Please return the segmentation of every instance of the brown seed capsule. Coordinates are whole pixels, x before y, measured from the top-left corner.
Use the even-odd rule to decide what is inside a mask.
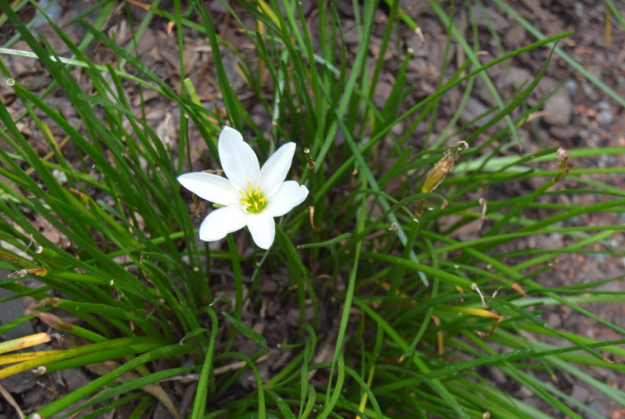
[[[435,165],[428,175],[421,190],[422,193],[433,192],[440,184],[444,180],[448,173],[451,173],[455,159],[452,153],[451,149],[447,149],[442,159],[438,162]]]
[[[554,164],[554,168],[558,168],[560,172],[553,178],[553,182],[556,183],[563,178],[567,176],[569,172],[568,163],[569,158],[570,154],[565,148],[561,147],[556,151],[556,161]]]
[[[565,148],[561,147],[557,150],[556,155],[557,160],[554,164],[554,168],[555,167],[559,166],[561,171],[565,170],[567,167],[567,165],[570,154]]]
[[[74,331],[74,326],[71,324],[66,322],[57,316],[53,314],[46,312],[40,312],[34,310],[30,313],[37,317],[41,320],[48,325],[53,328],[70,332]]]
[[[451,173],[453,166],[461,151],[469,147],[465,141],[460,141],[455,152],[451,149],[447,149],[442,159],[438,161],[428,175],[421,191],[423,193],[432,192],[436,189],[449,173]]]
[[[446,150],[443,157],[437,162],[429,173],[422,187],[421,192],[426,193],[435,191],[449,173],[451,173],[453,166],[461,151],[468,148],[468,143],[464,141],[460,141],[455,151],[454,152],[451,148]],[[422,216],[424,203],[422,199],[417,201],[417,208],[415,212],[416,216]]]

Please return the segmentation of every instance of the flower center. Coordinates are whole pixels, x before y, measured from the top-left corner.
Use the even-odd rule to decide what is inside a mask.
[[[259,185],[254,191],[250,181],[248,181],[248,189],[247,194],[240,190],[239,189],[239,193],[244,197],[238,201],[243,205],[245,212],[257,214],[261,212],[265,209],[267,205],[267,201],[265,195],[261,191]]]

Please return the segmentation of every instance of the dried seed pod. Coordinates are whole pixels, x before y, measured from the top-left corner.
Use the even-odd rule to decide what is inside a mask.
[[[451,173],[455,160],[455,156],[452,153],[451,149],[447,149],[442,159],[438,161],[428,175],[421,190],[422,193],[432,192],[436,189],[449,173]]]
[[[74,326],[55,315],[47,312],[39,312],[35,310],[31,310],[31,314],[37,317],[45,323],[51,327],[57,329],[69,332],[73,332]]]
[[[422,194],[435,191],[448,174],[452,172],[453,166],[461,151],[468,148],[468,143],[464,141],[460,141],[455,151],[450,148],[446,150],[442,158],[437,162],[429,173],[421,189]],[[417,208],[415,212],[417,216],[421,216],[423,213],[423,200],[419,200],[417,203]]]
[[[421,192],[425,193],[434,191],[451,171],[455,162],[459,156],[460,152],[468,148],[468,143],[464,141],[460,141],[455,151],[451,149],[447,149],[442,159],[438,161],[428,175],[422,188]]]
[[[562,147],[560,147],[556,153],[556,161],[553,167],[559,169],[560,172],[553,178],[553,182],[556,183],[568,175],[570,169],[568,167],[568,162],[570,155],[569,151]]]
[[[556,153],[556,157],[557,159],[555,163],[554,162],[554,167],[559,167],[561,171],[565,170],[567,167],[568,160],[570,156],[570,155],[569,151],[562,147],[559,147]]]

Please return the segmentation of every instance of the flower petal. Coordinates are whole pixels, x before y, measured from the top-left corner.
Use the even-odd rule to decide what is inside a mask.
[[[283,215],[290,211],[291,209],[300,204],[305,200],[309,192],[305,185],[300,185],[295,181],[287,181],[282,183],[282,184],[278,191],[270,198],[268,198],[268,204],[263,213],[266,212],[273,217],[278,217]]]
[[[264,212],[259,214],[250,214],[247,219],[247,224],[253,239],[257,246],[265,250],[270,248],[275,238],[275,224],[274,219],[269,215]]]
[[[261,191],[269,198],[275,194],[279,189],[284,181],[289,170],[292,164],[294,154],[296,148],[295,143],[290,142],[280,147],[266,162],[261,169],[258,183],[261,187]]]
[[[198,172],[194,172],[181,175],[177,178],[181,185],[201,198],[222,205],[237,205],[241,197],[236,188],[228,179],[213,174]]]
[[[229,206],[214,210],[209,214],[201,224],[199,234],[202,241],[215,241],[224,238],[227,234],[238,230],[244,227],[247,223],[248,214],[247,214],[239,207],[233,206]]]
[[[260,170],[259,163],[255,153],[248,143],[244,141],[240,133],[236,130],[226,126],[221,132],[218,143],[218,150],[223,170],[230,181],[240,190],[247,192],[248,188],[248,182],[252,181],[252,188],[256,187],[255,182],[257,181]]]

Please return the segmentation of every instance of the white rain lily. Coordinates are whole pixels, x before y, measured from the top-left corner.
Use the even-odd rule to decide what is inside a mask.
[[[228,234],[247,226],[255,243],[261,248],[268,249],[273,243],[275,236],[275,228],[274,217],[280,217],[305,200],[309,192],[305,185],[300,185],[295,181],[284,181],[291,166],[296,147],[292,142],[283,145],[270,157],[261,169],[257,158],[252,148],[243,139],[241,134],[233,128],[225,127],[220,135],[218,143],[218,152],[226,178],[213,174],[198,172],[181,175],[178,179],[182,186],[202,198],[222,206],[209,214],[202,223],[199,232],[201,240],[208,241],[220,240]]]

